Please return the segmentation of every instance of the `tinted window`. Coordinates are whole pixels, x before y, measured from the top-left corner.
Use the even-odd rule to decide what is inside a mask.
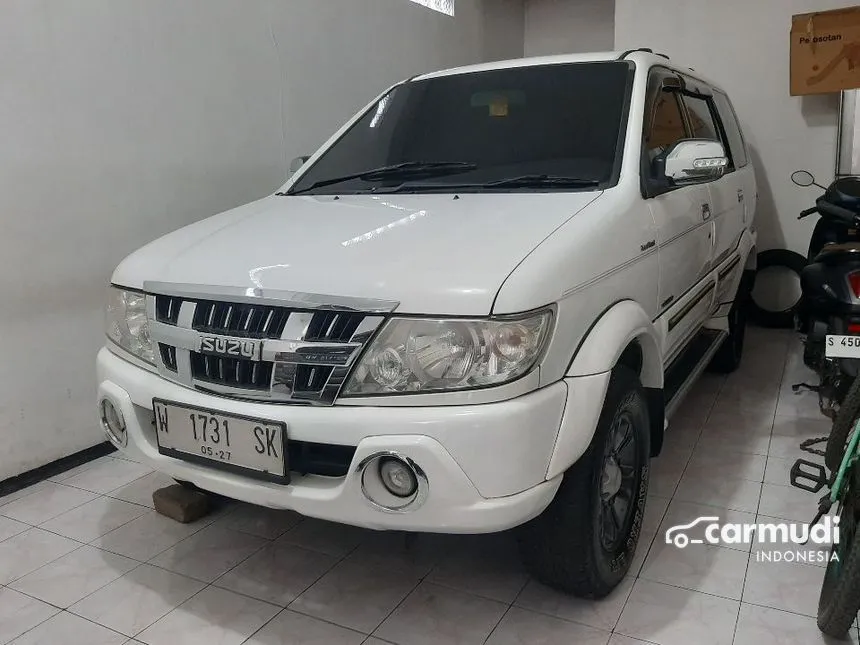
[[[728,142],[729,151],[734,167],[739,168],[746,166],[748,162],[745,143],[735,112],[727,96],[719,92],[715,92],[713,98],[725,131]]]
[[[292,190],[306,190],[314,183],[390,165],[411,162],[469,162],[477,165],[475,169],[442,175],[433,172],[419,178],[422,184],[440,187],[455,184],[491,182],[530,174],[558,175],[608,183],[615,177],[626,114],[631,66],[626,61],[533,66],[445,76],[403,83],[378,102],[300,178]],[[354,179],[309,191],[313,193],[363,192],[403,184],[404,178],[377,180]]]
[[[683,99],[687,107],[692,138],[709,139],[720,141],[721,139],[708,102],[706,99],[685,95]]]

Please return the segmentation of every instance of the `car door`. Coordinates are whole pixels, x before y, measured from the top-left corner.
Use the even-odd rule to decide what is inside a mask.
[[[661,157],[677,142],[691,137],[680,94],[682,85],[678,75],[664,68],[655,68],[649,77],[649,88],[643,132],[642,166],[643,192],[648,202],[656,226],[659,264],[659,320],[665,333],[664,355],[670,359],[709,316],[713,298],[713,283],[709,278],[712,266],[714,231],[708,184],[675,186],[668,183],[662,170]]]
[[[744,192],[740,173],[736,172],[734,167],[731,163],[722,177],[707,184],[710,197],[711,212],[715,229],[713,265],[719,267],[736,250],[742,227],[741,223],[744,209]],[[700,93],[682,93],[682,100],[686,108],[692,136],[695,138],[716,140],[721,142],[729,155],[729,146],[719,118],[713,95],[709,88],[699,87]]]
[[[732,253],[737,249],[738,242],[744,229],[750,225],[756,206],[755,181],[754,174],[747,152],[745,141],[734,109],[727,95],[715,89],[712,95],[712,106],[729,159],[726,175],[716,184],[722,184],[726,186],[721,197],[732,207],[725,217],[717,221],[717,242],[715,250],[718,257],[725,257],[717,264],[724,264],[726,268],[721,272],[718,297],[720,303],[728,302],[734,299],[734,293],[730,291],[735,284],[736,270],[729,271]]]

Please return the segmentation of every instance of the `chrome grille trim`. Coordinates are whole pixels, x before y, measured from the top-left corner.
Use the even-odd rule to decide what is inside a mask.
[[[223,287],[215,287],[206,285],[182,284],[145,281],[143,285],[144,292],[168,296],[177,296],[186,300],[209,300],[232,303],[246,303],[304,310],[348,311],[367,313],[391,313],[401,304],[396,301],[318,294],[261,288]]]
[[[195,389],[224,396],[259,401],[329,405],[333,403],[365,346],[386,318],[381,313],[382,301],[367,301],[370,311],[359,311],[342,306],[346,300],[354,303],[360,299],[339,299],[333,303],[323,302],[327,296],[266,291],[259,296],[246,296],[238,302],[215,299],[225,290],[194,286],[186,292],[181,292],[182,285],[169,285],[167,289],[147,294],[147,307],[151,339],[163,350],[155,352],[158,370],[162,377]],[[220,341],[253,343],[255,351],[239,356],[213,352],[213,337]],[[289,293],[290,300],[274,301],[272,293]],[[388,312],[398,304],[384,302]],[[159,283],[144,283],[147,291]],[[307,303],[323,303],[315,310]],[[206,351],[202,349],[204,336],[207,340]]]

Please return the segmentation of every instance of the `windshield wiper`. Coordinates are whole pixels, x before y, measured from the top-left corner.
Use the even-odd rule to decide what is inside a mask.
[[[491,188],[506,187],[527,187],[556,186],[587,187],[600,185],[601,181],[593,179],[589,179],[573,177],[544,174],[530,174],[520,176],[491,181],[480,185],[483,187]]]
[[[532,174],[484,182],[456,183],[424,182],[407,181],[397,186],[381,189],[375,192],[395,193],[419,190],[444,190],[448,191],[457,190],[507,188],[552,187],[570,187],[577,188],[598,186],[602,183],[601,180],[542,174]]]
[[[278,193],[282,195],[288,194],[293,195],[303,193],[315,189],[355,179],[362,179],[368,181],[382,181],[387,179],[417,175],[436,176],[466,172],[477,168],[477,163],[461,161],[440,161],[432,162],[410,161],[377,168],[333,178],[316,181],[308,187],[297,190],[291,190],[286,193]]]

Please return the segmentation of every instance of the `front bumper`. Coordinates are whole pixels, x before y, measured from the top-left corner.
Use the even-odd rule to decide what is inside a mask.
[[[371,528],[454,533],[494,532],[514,527],[538,515],[553,499],[562,477],[545,480],[569,393],[569,386],[564,381],[512,400],[482,405],[412,407],[298,406],[251,402],[213,396],[177,385],[132,364],[103,348],[98,355],[98,399],[108,398],[121,411],[127,425],[128,443],[123,451],[146,464],[177,479],[189,481],[203,489],[258,505],[295,510],[304,515]],[[152,424],[152,398],[159,398],[235,414],[286,422],[288,440],[356,446],[346,477],[292,474],[290,485],[264,482],[159,454]],[[391,450],[410,457],[426,474],[430,490],[423,504],[408,512],[390,513],[373,506],[363,494],[357,466],[370,455]]]

